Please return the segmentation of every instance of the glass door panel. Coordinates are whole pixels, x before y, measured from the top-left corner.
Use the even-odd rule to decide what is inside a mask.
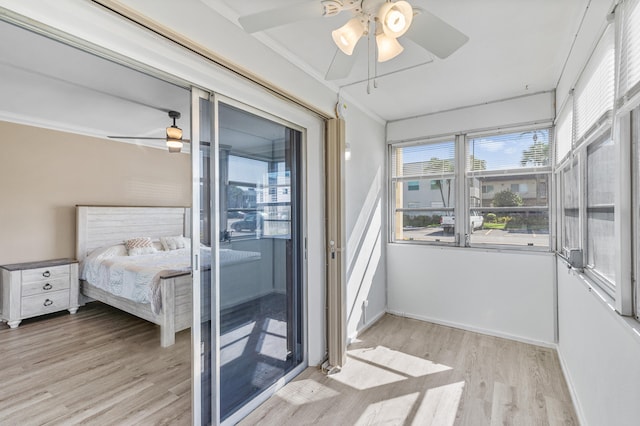
[[[218,106],[218,147],[219,187],[217,208],[219,230],[219,350],[220,415],[223,421],[302,362],[302,301],[300,271],[300,201],[299,184],[301,133],[284,125],[234,106],[220,102]]]

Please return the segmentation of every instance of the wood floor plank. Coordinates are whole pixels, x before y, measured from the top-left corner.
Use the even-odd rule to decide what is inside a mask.
[[[0,325],[0,359],[3,365],[0,372],[0,425],[67,425],[86,424],[101,425],[158,424],[189,425],[191,421],[190,338],[189,329],[177,334],[176,344],[169,348],[159,348],[159,327],[100,303],[91,303],[81,308],[76,315],[55,314],[23,321],[18,329],[10,329],[4,324]]]
[[[316,368],[309,368],[242,421],[240,425],[348,425],[359,424],[465,426],[506,425],[578,425],[575,414],[554,350],[409,319],[386,315],[364,333],[349,347],[347,361],[341,372],[328,377]]]
[[[328,376],[314,368],[309,368],[241,422],[242,425],[336,425],[405,424],[446,426],[525,425],[578,425],[557,355],[554,350],[423,322],[386,315],[349,347],[348,362],[340,373]],[[190,337],[189,330],[177,333],[175,346],[163,349],[158,346],[159,331],[156,326],[104,305],[91,303],[74,315],[58,314],[26,321],[17,329],[10,329],[4,324],[0,325],[0,424],[17,425],[131,424],[150,425],[188,425],[191,421]]]

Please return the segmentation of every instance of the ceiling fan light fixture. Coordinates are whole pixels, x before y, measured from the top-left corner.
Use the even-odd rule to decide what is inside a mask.
[[[358,17],[350,19],[344,26],[332,31],[332,38],[339,49],[344,53],[351,56],[357,43],[364,33],[366,28]]]
[[[182,129],[174,125],[171,126],[166,128],[166,135],[167,139],[182,139]]]
[[[413,10],[410,4],[403,0],[395,2],[385,2],[380,8],[378,12],[378,19],[381,23],[384,32],[388,37],[397,38],[406,33],[412,22],[413,16]]]
[[[183,145],[183,141],[179,139],[167,138],[166,143],[167,148],[170,153],[180,153],[182,149]]]
[[[404,50],[403,46],[399,43],[397,39],[389,36],[382,32],[376,35],[376,42],[378,53],[378,62],[384,62],[394,58],[398,55]]]

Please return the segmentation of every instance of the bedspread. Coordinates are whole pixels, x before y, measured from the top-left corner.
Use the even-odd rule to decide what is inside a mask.
[[[82,263],[80,273],[80,278],[103,290],[123,298],[139,303],[150,303],[153,314],[160,314],[162,307],[162,299],[160,281],[164,277],[191,272],[191,260],[190,249],[186,248],[169,251],[159,251],[155,253],[135,256],[119,256],[105,257],[89,255]],[[260,259],[260,253],[256,252],[221,249],[220,254],[220,263],[221,267]],[[211,266],[211,250],[205,247],[201,249],[201,264],[203,269]]]

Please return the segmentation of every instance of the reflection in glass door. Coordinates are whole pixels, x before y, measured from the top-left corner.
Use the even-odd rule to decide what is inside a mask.
[[[205,411],[210,410],[212,419],[235,419],[244,406],[303,363],[301,251],[300,166],[302,135],[300,131],[227,103],[217,102],[217,144],[201,147],[201,210],[202,242],[212,247],[214,261],[208,278],[202,277],[202,293],[212,295],[212,321],[204,321],[202,330],[205,349],[204,366],[211,368],[202,375],[203,420],[206,424]],[[212,390],[211,404],[207,404],[206,387]],[[207,327],[213,337],[206,343]],[[214,236],[208,240],[203,236],[207,234]]]

